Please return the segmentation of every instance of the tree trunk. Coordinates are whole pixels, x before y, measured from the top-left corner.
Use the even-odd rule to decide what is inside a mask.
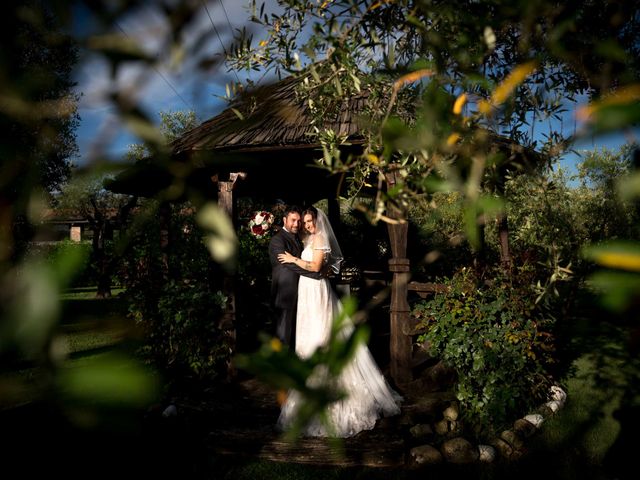
[[[508,220],[506,214],[502,214],[498,219],[499,225],[500,253],[501,260],[501,264],[505,272],[509,273],[511,270],[511,262],[508,233],[509,234]]]
[[[111,271],[109,259],[105,251],[105,238],[107,235],[107,226],[105,221],[102,219],[96,223],[94,230],[93,249],[94,263],[96,267],[98,276],[97,281],[97,289],[96,298],[111,298]]]
[[[169,265],[170,232],[171,214],[171,205],[167,202],[162,202],[159,207],[160,237],[161,266],[163,278],[166,282],[170,278]]]

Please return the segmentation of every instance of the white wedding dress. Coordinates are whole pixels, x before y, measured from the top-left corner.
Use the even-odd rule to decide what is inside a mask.
[[[336,386],[348,396],[329,405],[327,414],[333,428],[329,433],[324,424],[318,420],[312,421],[303,432],[304,436],[324,437],[330,434],[339,437],[350,437],[361,431],[372,429],[380,417],[400,414],[399,402],[403,399],[389,386],[366,345],[361,344],[350,362],[344,368],[336,381]],[[326,278],[319,280],[301,276],[299,282],[296,333],[296,354],[302,358],[309,358],[315,350],[328,342],[333,320],[342,310],[342,304]],[[299,392],[291,391],[281,411],[277,426],[283,431],[291,425],[302,400]],[[311,261],[313,257],[312,240],[307,243],[301,255],[302,260]],[[348,324],[346,333],[353,331],[353,324]]]

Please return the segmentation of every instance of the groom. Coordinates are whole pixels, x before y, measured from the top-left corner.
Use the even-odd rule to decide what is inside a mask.
[[[301,210],[296,206],[288,206],[283,219],[283,228],[271,238],[269,245],[269,254],[272,270],[271,302],[276,312],[276,335],[284,345],[288,346],[291,350],[295,350],[295,334],[299,275],[303,275],[318,279],[326,274],[322,272],[310,272],[303,269],[294,264],[282,264],[278,259],[278,255],[286,251],[299,258],[303,250],[302,243],[298,235],[301,225]]]

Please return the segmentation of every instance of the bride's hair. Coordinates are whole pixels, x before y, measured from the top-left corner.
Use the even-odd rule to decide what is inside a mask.
[[[318,210],[315,207],[311,206],[306,208],[305,208],[302,213],[302,218],[303,220],[305,215],[310,214],[312,217],[314,224],[318,224],[317,223]]]
[[[304,218],[307,214],[311,215],[314,225],[317,225],[317,210],[314,206],[310,206],[303,209],[301,214],[302,226],[300,230],[300,235],[303,241],[306,242],[306,240],[309,236],[309,234],[304,227]]]
[[[340,268],[343,261],[342,253],[330,223],[325,213],[312,206],[305,208],[302,214],[302,220],[307,214],[311,215],[313,222],[316,227],[316,233],[321,236],[321,243],[314,248],[326,249],[327,255],[327,261],[332,270],[336,273],[340,273]]]

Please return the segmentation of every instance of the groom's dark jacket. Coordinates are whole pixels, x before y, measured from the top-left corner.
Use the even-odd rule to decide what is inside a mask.
[[[281,309],[295,309],[297,304],[298,281],[300,275],[318,279],[325,275],[321,272],[311,272],[303,269],[294,264],[281,264],[277,255],[286,251],[299,258],[302,251],[302,244],[297,236],[281,228],[279,232],[272,237],[269,246],[269,255],[272,268],[272,274],[271,297],[272,305]]]

